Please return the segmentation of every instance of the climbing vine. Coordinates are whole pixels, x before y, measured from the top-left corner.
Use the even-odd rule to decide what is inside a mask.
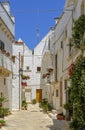
[[[71,78],[71,88],[70,99],[72,103],[73,107],[73,120],[71,124],[72,127],[76,129],[74,130],[81,130],[84,126],[85,128],[85,57],[80,57],[77,62],[74,66],[73,72],[70,78]]]
[[[80,47],[85,46],[85,39],[84,39],[85,38],[85,35],[84,34],[85,34],[85,15],[81,15],[79,18],[79,19],[74,22],[73,33],[72,33],[72,42],[74,46],[77,48],[79,48],[79,49],[83,49],[83,48]],[[85,49],[85,48],[84,49]]]

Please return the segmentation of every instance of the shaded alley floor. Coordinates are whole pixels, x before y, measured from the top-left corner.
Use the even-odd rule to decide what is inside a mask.
[[[39,105],[31,105],[31,104],[28,106],[28,110],[15,111],[13,112],[12,113],[10,116],[6,117],[6,126],[2,127],[1,130],[68,130],[67,127],[66,122],[62,120],[63,121],[60,121],[56,119],[54,120],[49,117],[48,114],[43,113],[38,106]]]

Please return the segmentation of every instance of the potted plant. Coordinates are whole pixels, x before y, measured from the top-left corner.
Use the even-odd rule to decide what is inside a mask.
[[[69,103],[64,104],[64,108],[66,111],[66,117],[65,117],[67,121],[71,120],[72,112],[72,108],[73,110],[71,103],[67,102]]]
[[[64,117],[63,113],[61,113],[57,115],[57,119],[60,120],[64,120],[65,119],[65,115]]]
[[[26,101],[24,99],[22,102],[22,110],[27,110],[27,105],[28,105]]]
[[[32,99],[32,104],[36,104],[36,99]]]
[[[4,118],[5,114],[5,109],[7,108],[3,108],[3,105],[2,107],[3,103],[4,103],[8,101],[7,98],[6,98],[2,96],[0,98],[0,118]]]
[[[4,120],[0,120],[1,127],[2,125],[3,127],[6,123],[6,121]]]

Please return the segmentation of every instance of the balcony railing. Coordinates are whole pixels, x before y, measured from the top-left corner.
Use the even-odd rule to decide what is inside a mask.
[[[1,75],[5,76],[11,73],[12,69],[12,62],[10,58],[11,57],[8,57],[5,53],[4,55],[0,49],[0,72],[1,70],[0,77]]]

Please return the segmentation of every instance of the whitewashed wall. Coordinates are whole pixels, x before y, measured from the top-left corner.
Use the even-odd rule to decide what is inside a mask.
[[[4,25],[0,25],[0,40],[3,41],[3,42],[5,46],[5,48],[3,48],[7,51],[5,52],[9,52],[11,57],[12,53],[12,40],[14,40],[14,32],[15,28],[14,27],[14,23],[11,18],[10,14],[8,15],[6,11],[3,6],[2,2],[0,2],[0,11],[3,13],[0,13],[0,22],[4,23],[2,24]],[[1,76],[3,77],[0,76],[0,95],[2,91],[3,96],[5,96],[8,100],[8,102],[7,102],[3,105],[11,110],[12,108],[12,71],[11,74],[7,77],[3,76],[5,77]],[[8,38],[7,35],[4,30],[6,30],[7,30],[7,34],[8,32],[9,34]],[[10,33],[9,33],[8,29],[9,31],[10,29]],[[2,26],[4,29],[3,31]],[[10,8],[9,11],[10,12]],[[11,36],[11,40],[10,38]],[[11,63],[12,65],[12,62]]]
[[[15,57],[15,63],[13,63],[13,73],[12,86],[12,110],[19,110],[20,108],[20,100],[21,100],[19,96],[21,95],[19,94],[20,92],[19,93],[20,87],[19,89],[20,85],[21,79],[19,83],[19,51],[21,56],[22,54],[23,56],[23,44],[19,45],[20,44],[15,44],[14,42],[12,50],[13,54]],[[18,42],[22,42],[20,38]]]
[[[76,55],[76,52],[74,56],[74,52],[71,57],[70,55],[69,57],[69,48],[68,44],[69,44],[72,33],[72,29],[73,23],[72,19],[73,20],[79,19],[78,18],[81,14],[81,4],[82,0],[78,0],[74,2],[77,2],[72,5],[74,6],[70,5],[73,3],[69,3],[72,1],[67,0],[66,3],[64,13],[61,17],[58,23],[55,27],[55,42],[54,46],[55,50],[54,49],[54,54],[57,54],[58,58],[57,56],[58,65],[57,63],[58,67],[57,69],[58,83],[54,86],[56,86],[57,89],[58,87],[58,93],[59,93],[58,97],[54,98],[56,97],[54,96],[53,104],[55,104],[52,106],[55,106],[56,103],[56,109],[59,110],[63,111],[63,105],[66,101],[66,96],[65,83],[65,79],[68,79],[69,75],[68,77],[68,69],[71,63],[73,63],[79,54]],[[62,106],[60,106],[60,82],[62,82]],[[63,42],[63,48],[61,48],[61,42]],[[67,36],[65,35],[65,31],[67,31]],[[68,6],[69,4],[69,8]],[[56,102],[57,100],[57,104]]]

